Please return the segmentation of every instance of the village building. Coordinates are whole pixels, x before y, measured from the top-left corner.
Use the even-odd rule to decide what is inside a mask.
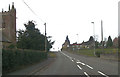
[[[0,11],[0,37],[1,35],[0,41],[1,45],[0,48],[5,48],[9,46],[10,44],[14,44],[15,46],[16,42],[16,10],[14,6],[14,3],[12,3],[12,7],[11,8],[9,4],[8,11],[4,11],[3,8],[1,13]]]
[[[113,42],[113,46],[116,48],[118,48],[118,38],[116,38],[118,37],[114,38]]]
[[[81,43],[76,43],[78,42],[71,44],[70,45],[70,41],[68,37],[69,36],[67,36],[65,41],[62,46],[62,49],[67,50],[73,50],[73,51],[81,49],[87,49],[94,48],[94,39],[91,35],[88,41],[84,42],[84,41]]]
[[[67,35],[66,38],[66,39],[62,46],[62,49],[66,49],[70,47],[70,41]]]
[[[82,48],[82,44],[78,44],[76,43],[78,42],[74,43],[70,45],[73,51],[76,50],[78,50]]]

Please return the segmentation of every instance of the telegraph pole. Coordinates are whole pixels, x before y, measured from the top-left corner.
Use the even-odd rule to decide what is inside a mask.
[[[46,29],[46,23],[44,23],[45,27],[45,52],[47,52],[47,37],[46,34],[47,36]]]
[[[95,54],[95,29],[94,22],[90,22],[93,24],[93,32],[94,36],[93,34],[94,38],[94,56]]]

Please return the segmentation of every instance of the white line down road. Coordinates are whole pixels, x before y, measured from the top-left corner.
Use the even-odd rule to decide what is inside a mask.
[[[88,65],[85,65],[91,69],[92,69],[94,68]]]
[[[84,74],[88,77],[90,77],[85,71]]]
[[[77,66],[78,68],[82,70],[82,69],[78,64]]]
[[[106,77],[110,77],[100,71],[97,72]]]

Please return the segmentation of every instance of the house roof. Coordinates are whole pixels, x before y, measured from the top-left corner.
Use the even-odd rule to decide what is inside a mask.
[[[89,45],[93,43],[94,41],[95,40],[90,40],[92,41],[82,42],[82,45]]]
[[[75,43],[71,44],[72,46],[75,45],[82,45],[80,44]]]

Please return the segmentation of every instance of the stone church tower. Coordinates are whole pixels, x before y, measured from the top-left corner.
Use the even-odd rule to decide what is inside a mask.
[[[9,4],[8,11],[4,11],[3,8],[1,14],[2,12],[2,36],[7,39],[7,40],[13,44],[16,44],[16,10],[14,6],[14,3],[12,3],[12,7],[11,8]]]

